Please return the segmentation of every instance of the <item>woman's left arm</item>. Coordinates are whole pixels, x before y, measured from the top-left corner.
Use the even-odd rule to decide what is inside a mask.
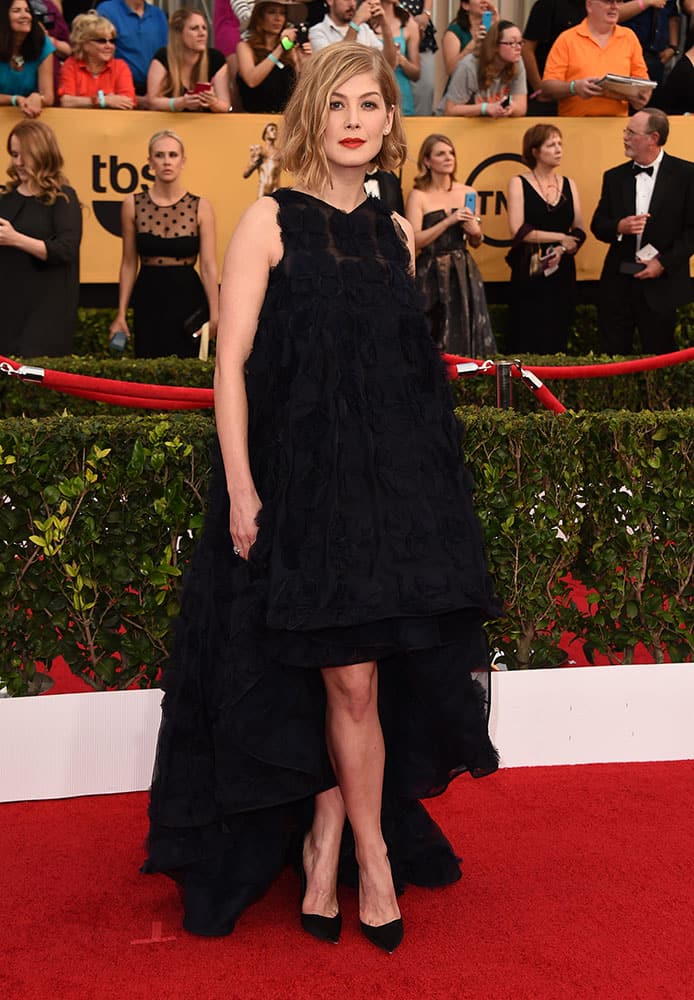
[[[49,107],[53,106],[55,97],[54,82],[54,71],[53,66],[55,58],[51,52],[40,64],[38,70],[38,92],[40,96],[44,107]]]
[[[405,27],[406,53],[398,52],[398,65],[408,79],[415,81],[419,80],[420,76],[420,55],[419,50],[420,38],[419,29],[414,19],[410,16]]]
[[[200,239],[200,270],[201,278],[208,302],[210,318],[210,337],[214,339],[216,335],[219,317],[219,296],[215,220],[212,207],[208,199],[200,198],[198,210],[198,219]]]
[[[231,104],[228,68],[225,62],[211,80],[213,90],[200,95],[202,110],[208,109],[214,113],[229,113]]]

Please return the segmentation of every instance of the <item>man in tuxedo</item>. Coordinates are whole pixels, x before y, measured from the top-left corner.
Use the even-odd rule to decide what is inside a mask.
[[[676,307],[691,300],[692,294],[688,263],[694,252],[694,163],[668,155],[663,149],[669,133],[668,117],[660,109],[646,108],[633,115],[624,130],[624,149],[629,161],[604,173],[601,197],[591,223],[591,230],[598,239],[610,245],[601,274],[598,313],[599,336],[602,348],[609,354],[632,354],[634,331],[639,331],[643,353],[666,353],[676,350],[674,335]]]

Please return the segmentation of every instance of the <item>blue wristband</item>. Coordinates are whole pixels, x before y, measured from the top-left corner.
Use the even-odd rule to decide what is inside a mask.
[[[575,94],[575,82],[576,81],[572,80],[569,85],[569,91],[570,95],[574,96]]]
[[[267,58],[272,64],[281,69],[285,68],[283,64],[280,60],[275,57],[273,53],[269,53]]]
[[[105,96],[103,90],[99,90],[97,93],[98,101],[100,108],[106,108],[106,103]]]
[[[359,25],[352,20],[349,23],[349,27],[351,28],[358,34],[360,29],[360,25]]]
[[[483,102],[481,105],[480,111],[480,115],[482,116],[486,116],[487,112],[487,102]]]
[[[174,102],[174,97],[170,97],[168,101],[169,109],[171,112],[175,112],[176,110]]]
[[[16,94],[12,96],[11,101],[11,106],[16,107],[17,107],[18,103],[18,94],[17,96]]]

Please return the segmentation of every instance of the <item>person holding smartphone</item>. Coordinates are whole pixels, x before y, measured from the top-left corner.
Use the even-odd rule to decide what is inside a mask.
[[[181,7],[172,14],[169,24],[168,45],[156,51],[149,68],[147,82],[147,104],[150,110],[167,111],[190,111],[218,113],[228,113],[231,109],[230,93],[227,64],[224,55],[216,49],[208,47],[208,29],[206,20],[200,12],[186,7]]]
[[[289,100],[303,67],[312,52],[311,43],[300,29],[292,25],[303,25],[307,15],[307,5],[284,0],[260,0],[254,5],[248,26],[248,38],[238,44],[237,53],[239,70],[237,82],[244,110],[249,113],[281,113]]]
[[[503,20],[492,24],[480,44],[478,54],[471,53],[458,62],[438,109],[439,114],[469,117],[505,118],[525,115],[527,110],[527,87],[525,71],[521,56],[523,41],[520,29],[510,21]]]
[[[483,239],[480,221],[477,211],[477,195],[473,188],[456,180],[456,153],[452,141],[446,135],[432,134],[425,139],[418,153],[418,173],[406,204],[406,215],[413,228],[416,252],[416,283],[425,300],[425,308],[432,337],[439,348],[448,352],[477,357],[496,353],[496,344],[488,312],[483,282],[479,271],[468,249],[478,247]]]

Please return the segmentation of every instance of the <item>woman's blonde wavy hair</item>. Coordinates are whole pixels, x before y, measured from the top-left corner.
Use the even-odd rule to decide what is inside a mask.
[[[427,190],[431,185],[432,176],[430,167],[425,164],[425,160],[430,157],[434,146],[438,143],[442,143],[448,146],[452,151],[457,167],[457,156],[454,144],[448,136],[441,134],[431,134],[426,137],[421,146],[418,154],[417,165],[418,172],[413,182],[413,187],[420,190]],[[451,183],[456,182],[455,168],[451,177]]]
[[[43,122],[35,120],[25,120],[16,124],[7,137],[6,152],[11,153],[10,143],[13,136],[18,140],[25,169],[33,186],[38,189],[37,199],[46,205],[53,205],[59,196],[68,200],[68,196],[61,188],[69,183],[62,172],[64,163],[54,131]],[[16,189],[21,182],[15,166],[11,162],[7,171],[10,179],[7,185],[9,191]]]
[[[338,42],[323,49],[313,56],[303,69],[291,98],[284,112],[281,145],[281,159],[283,168],[293,174],[296,181],[309,190],[321,191],[332,184],[323,142],[327,126],[330,97],[339,86],[356,75],[369,74],[376,80],[387,108],[394,107],[392,129],[383,138],[383,144],[375,160],[377,167],[387,170],[398,169],[405,160],[407,149],[399,108],[399,92],[393,72],[379,50],[356,43]]]
[[[115,26],[107,19],[94,10],[90,10],[85,13],[77,15],[72,22],[70,39],[73,49],[73,53],[76,59],[85,60],[85,47],[86,43],[96,38],[107,36],[117,37]]]
[[[185,90],[182,80],[182,74],[184,47],[182,36],[183,29],[190,18],[196,15],[204,19],[204,15],[198,10],[181,6],[170,16],[167,50],[168,71],[162,80],[159,96],[170,97],[182,96]],[[189,86],[193,87],[197,82],[209,82],[208,52],[206,47],[192,68]]]

